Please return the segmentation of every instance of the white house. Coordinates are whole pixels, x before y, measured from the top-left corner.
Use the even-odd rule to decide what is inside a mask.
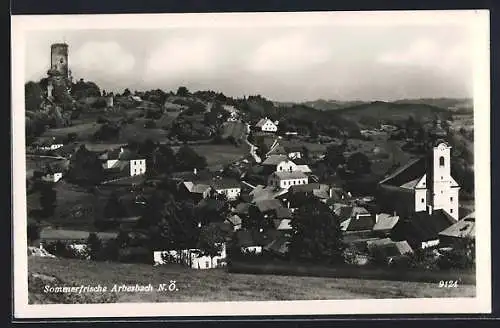
[[[287,189],[294,185],[302,185],[308,183],[308,177],[305,173],[298,171],[278,171],[280,172],[275,172],[269,176],[268,181],[268,186],[278,187],[282,189]]]
[[[146,159],[136,159],[134,160],[130,160],[130,176],[142,175],[143,174],[146,172]]]
[[[44,151],[54,150],[58,149],[64,146],[62,143],[54,143],[56,144],[51,144],[43,145],[38,148],[41,150],[46,150]]]
[[[266,117],[262,119],[258,121],[258,122],[256,125],[257,128],[263,132],[277,132],[278,128],[277,124]]]
[[[271,155],[261,164],[264,166],[272,167],[272,169],[276,172],[290,172],[297,171],[297,165],[292,161],[285,155]]]
[[[210,185],[217,193],[222,194],[226,196],[228,200],[235,200],[240,196],[241,192],[241,183],[237,180],[228,178],[216,177],[211,181]]]
[[[99,158],[104,161],[103,168],[106,170],[116,169],[122,172],[126,172],[127,169],[127,175],[131,176],[135,176],[145,174],[146,170],[146,159],[137,158],[137,156],[130,151],[121,147],[122,148],[105,153]]]
[[[211,269],[223,267],[227,265],[226,259],[227,257],[226,248],[226,244],[222,242],[220,255],[213,257],[202,255],[200,255],[200,250],[196,249],[187,249],[179,251],[174,250],[166,251],[153,251],[154,266],[170,263],[181,263],[193,269]]]

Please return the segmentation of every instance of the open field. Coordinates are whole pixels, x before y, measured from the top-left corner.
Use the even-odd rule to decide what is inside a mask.
[[[227,139],[230,135],[231,136],[236,140],[244,139],[246,134],[246,127],[244,123],[240,122],[227,122],[223,124],[223,132],[222,137]]]
[[[58,277],[66,286],[93,285],[107,286],[109,291],[114,284],[152,284],[155,288],[158,284],[176,280],[177,292],[117,293],[113,301],[120,302],[218,301],[253,301],[276,300],[314,300],[337,299],[402,298],[427,297],[472,297],[475,293],[474,286],[464,285],[457,288],[437,288],[437,283],[400,282],[377,280],[346,279],[244,274],[231,274],[222,269],[208,270],[193,270],[176,265],[168,265],[157,267],[144,264],[129,264],[98,262],[78,260],[39,258],[31,257],[28,263],[28,272]],[[47,296],[33,286],[29,286],[30,301],[38,303],[46,303]]]
[[[79,139],[83,140],[87,140],[97,131],[98,131],[101,125],[95,122],[90,122],[88,123],[80,124],[62,128],[52,129],[47,130],[43,135],[43,137],[66,137],[70,133],[76,133]]]
[[[232,163],[240,159],[248,154],[248,148],[244,145],[237,147],[233,145],[222,145],[202,144],[200,145],[189,145],[200,155],[206,157],[208,166],[224,165]],[[176,150],[179,147],[171,147]]]

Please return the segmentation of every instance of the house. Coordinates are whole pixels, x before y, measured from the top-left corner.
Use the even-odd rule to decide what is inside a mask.
[[[238,180],[230,178],[222,177],[215,177],[209,183],[212,188],[219,194],[224,194],[227,198],[227,199],[231,201],[236,199],[240,196],[241,192],[241,184]]]
[[[277,132],[278,128],[277,124],[266,117],[264,118],[259,120],[255,126],[257,129],[263,132]]]
[[[36,147],[40,150],[45,151],[51,151],[56,150],[64,146],[62,139],[54,137],[40,137],[38,140]]]
[[[54,162],[48,165],[47,166],[41,174],[41,179],[42,181],[55,183],[61,180],[69,164],[69,161],[65,160],[64,161],[60,161]]]
[[[259,233],[255,231],[251,230],[240,230],[235,233],[236,244],[240,249],[243,254],[262,254],[263,244],[262,239]]]
[[[103,154],[99,157],[102,162],[103,160],[103,169],[110,171],[117,171],[126,175],[131,176],[143,175],[146,171],[146,159],[141,159],[135,154],[131,151],[122,147],[118,149],[113,150]]]
[[[261,164],[261,165],[265,167],[265,171],[270,173],[273,172],[291,172],[296,171],[297,165],[292,161],[285,155],[271,155],[265,159]]]
[[[377,199],[384,210],[390,212],[394,211],[403,216],[410,215],[415,212],[426,212],[430,208],[434,210],[444,210],[457,222],[459,215],[459,201],[458,199],[460,187],[451,175],[451,147],[445,142],[441,140],[435,141],[431,152],[423,157],[410,162],[379,182]]]
[[[278,171],[270,175],[268,179],[268,186],[273,186],[276,188],[287,189],[294,185],[303,185],[308,183],[308,177],[305,173],[298,171]]]
[[[263,250],[272,254],[280,256],[285,256],[288,252],[289,248],[290,240],[289,236],[282,234],[278,232],[274,237],[271,242],[264,246]]]
[[[367,242],[367,247],[370,253],[373,258],[382,260],[389,265],[399,260],[405,259],[411,253],[413,253],[413,250],[407,241],[393,241],[389,239],[379,239]]]
[[[204,184],[196,183],[190,181],[186,181],[186,182],[181,183],[181,187],[183,187],[185,191],[189,194],[194,201],[200,201],[208,197],[213,189],[208,184]]]
[[[303,158],[304,152],[304,147],[300,145],[290,145],[284,147],[286,153],[289,159],[299,159]]]
[[[272,215],[273,217],[277,217],[278,215],[278,210],[284,207],[283,206],[282,204],[279,200],[275,199],[267,199],[265,200],[261,200],[255,203],[254,206],[256,206],[260,213],[261,213],[266,217]]]
[[[473,212],[442,231],[439,234],[440,244],[443,245],[451,246],[460,240],[467,238],[471,239],[475,239],[475,213]]]
[[[279,198],[286,204],[288,208],[295,209],[303,205],[307,198],[307,197],[312,196],[320,200],[325,203],[334,196],[334,189],[329,186],[325,184],[313,183],[307,183],[309,184],[295,185],[291,186],[285,194],[279,196]]]
[[[382,237],[387,237],[389,236],[399,220],[399,216],[395,215],[391,215],[386,213],[379,213],[381,214],[376,214],[375,219],[375,223],[373,227],[373,231],[375,236]]]
[[[219,255],[212,257],[205,255],[198,249],[186,249],[178,251],[177,250],[159,251],[154,251],[153,254],[154,265],[156,266],[168,263],[179,263],[187,266],[193,269],[213,269],[227,266],[227,260],[226,243],[220,243],[220,248],[221,250]]]
[[[424,249],[430,247],[434,247],[440,244],[439,233],[456,223],[455,219],[446,211],[442,209],[432,211],[431,209],[427,212],[416,212],[407,217],[400,217],[398,221],[392,230],[391,235],[391,239],[398,241],[405,240],[409,243],[412,248],[419,248]]]
[[[234,214],[227,218],[225,222],[227,222],[232,225],[233,231],[237,231],[241,229],[242,227],[242,220],[240,216],[236,214]]]
[[[263,200],[274,199],[286,193],[288,191],[285,189],[277,189],[276,187],[272,186],[266,186],[258,185],[249,193],[250,199],[251,202],[255,203]]]

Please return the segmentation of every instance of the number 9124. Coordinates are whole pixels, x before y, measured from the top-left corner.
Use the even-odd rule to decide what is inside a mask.
[[[452,280],[446,281],[442,280],[440,281],[439,282],[439,288],[457,288],[458,286],[458,281],[456,280]]]

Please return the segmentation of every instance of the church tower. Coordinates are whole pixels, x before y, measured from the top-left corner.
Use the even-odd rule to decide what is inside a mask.
[[[432,189],[432,196],[431,200],[433,209],[442,209],[444,210],[453,217],[458,220],[458,194],[460,188],[455,180],[451,177],[451,162],[450,158],[451,152],[451,147],[443,142],[433,148]]]

